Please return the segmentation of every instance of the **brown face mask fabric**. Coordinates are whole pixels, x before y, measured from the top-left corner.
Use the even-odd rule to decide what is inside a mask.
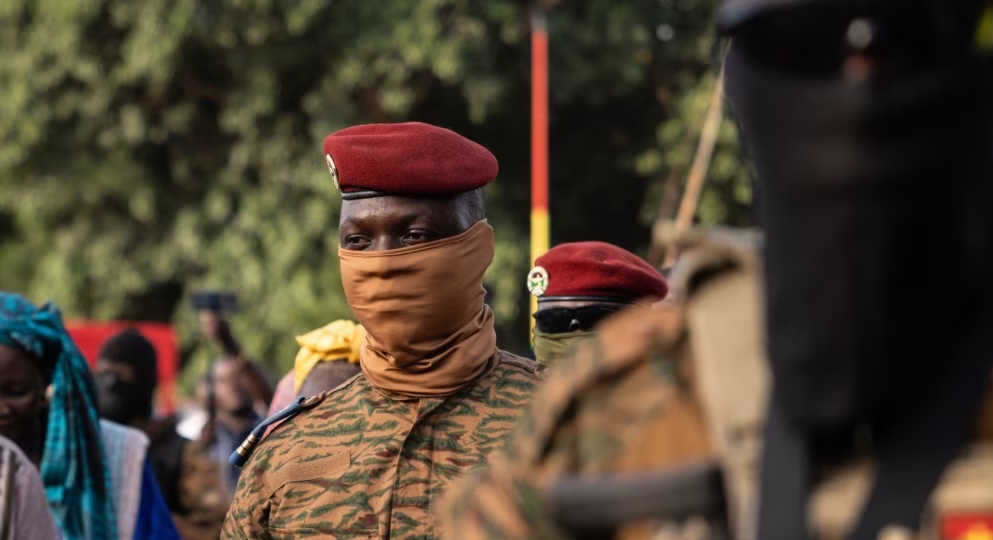
[[[413,247],[374,252],[339,250],[342,281],[348,302],[355,316],[369,333],[360,354],[360,363],[365,376],[379,389],[409,397],[435,397],[451,395],[471,384],[491,368],[497,350],[493,312],[484,303],[483,277],[494,256],[494,231],[483,219],[457,236]]]

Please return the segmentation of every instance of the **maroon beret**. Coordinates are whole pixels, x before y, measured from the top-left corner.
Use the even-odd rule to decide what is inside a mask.
[[[618,301],[634,301],[648,297],[660,300],[665,298],[669,289],[666,281],[656,269],[635,255],[621,248],[601,242],[562,243],[536,259],[536,265],[528,275],[527,285],[530,292],[541,300],[553,300],[567,297],[612,299]]]
[[[464,193],[486,186],[496,177],[498,170],[497,160],[486,148],[450,130],[418,122],[411,123],[359,125],[341,130],[326,137],[323,144],[325,159],[336,187],[341,191],[345,200],[381,195],[442,196]]]

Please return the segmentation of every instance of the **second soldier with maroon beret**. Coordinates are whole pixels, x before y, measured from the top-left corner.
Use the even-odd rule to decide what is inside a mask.
[[[591,338],[593,329],[601,320],[633,304],[650,304],[665,299],[669,287],[661,274],[650,265],[635,255],[619,247],[601,242],[578,242],[558,245],[536,259],[536,266],[528,273],[527,284],[529,292],[538,298],[538,307],[535,313],[534,350],[537,361],[544,366],[548,366],[569,352],[579,341]]]
[[[339,254],[344,290],[352,312],[369,333],[359,353],[362,373],[339,387],[303,404],[302,411],[267,435],[248,460],[221,538],[228,540],[312,538],[429,539],[441,536],[431,510],[453,481],[486,462],[489,454],[505,445],[506,434],[528,403],[536,381],[535,364],[497,349],[493,312],[484,303],[483,275],[494,257],[494,232],[485,219],[481,188],[496,178],[498,162],[487,149],[451,131],[420,123],[357,126],[332,134],[324,142],[324,160],[343,199],[339,231]]]

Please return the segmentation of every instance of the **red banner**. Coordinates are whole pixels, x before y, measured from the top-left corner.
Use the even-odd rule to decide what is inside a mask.
[[[106,340],[128,327],[134,327],[151,342],[157,352],[158,366],[158,382],[157,411],[161,414],[172,414],[175,409],[175,389],[179,365],[179,349],[176,334],[170,325],[158,323],[115,321],[110,322],[69,321],[66,326],[73,339],[90,364],[94,365],[100,350]]]

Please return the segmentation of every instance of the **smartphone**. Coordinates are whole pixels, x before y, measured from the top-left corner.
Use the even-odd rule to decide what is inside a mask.
[[[231,313],[237,311],[237,301],[236,296],[233,292],[213,291],[199,291],[193,293],[191,299],[194,310],[199,311],[207,311]]]

